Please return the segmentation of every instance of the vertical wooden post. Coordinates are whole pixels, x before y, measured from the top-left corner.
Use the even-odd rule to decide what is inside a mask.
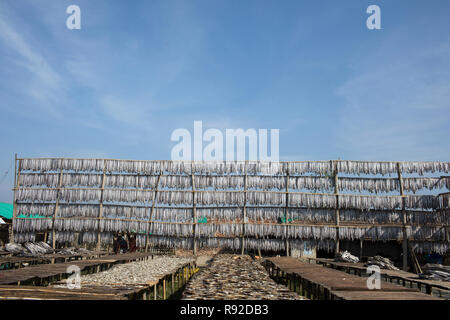
[[[334,173],[334,188],[336,200],[335,212],[336,226],[336,235],[335,258],[338,254],[340,249],[339,244],[339,230],[340,220],[339,199],[339,184],[337,161],[332,161]]]
[[[14,230],[13,230],[16,217],[17,213],[17,192],[20,184],[19,181],[20,179],[21,163],[19,159],[19,166],[17,166],[17,161],[18,163],[17,156],[17,152],[15,155],[15,163],[14,180],[13,201],[13,214],[11,224],[9,231],[9,242],[14,243]]]
[[[244,255],[245,251],[245,232],[247,220],[246,208],[247,196],[247,165],[248,161],[246,160],[245,159],[244,172],[244,197],[243,216],[242,229],[241,248],[241,255]]]
[[[99,208],[99,213],[97,227],[97,244],[96,251],[100,253],[101,245],[101,235],[100,226],[101,220],[103,217],[103,196],[105,184],[106,176],[106,160],[103,160],[104,164],[103,171],[101,187],[101,194]]]
[[[194,166],[194,162],[192,162],[191,165],[191,169],[192,189],[192,196],[193,216],[193,254],[196,255],[197,253],[197,238],[196,240],[197,232],[197,218],[195,192],[196,191],[195,184],[195,177],[194,172],[195,168]]]
[[[401,171],[400,162],[398,162],[397,165],[397,169],[399,184],[400,194],[402,197],[402,222],[403,226],[402,231],[403,231],[402,244],[403,260],[403,264],[402,268],[404,272],[408,270],[408,250],[407,229],[407,220],[405,206],[405,200],[403,184],[402,172]]]
[[[359,258],[360,262],[362,261],[363,247],[363,240],[361,237],[360,242],[360,249]]]
[[[163,300],[167,299],[166,298],[166,277],[164,277],[163,280]]]
[[[150,227],[152,223],[153,214],[154,212],[157,198],[157,194],[159,189],[159,185],[162,173],[161,171],[158,177],[155,191],[153,195],[151,213],[150,211],[148,226],[147,224],[146,239],[145,252],[148,252],[149,245],[149,241],[150,233],[149,235],[150,229]]]
[[[59,201],[60,195],[63,179],[63,175],[62,158],[60,161],[60,172],[58,184],[57,194],[54,212],[52,222],[52,248],[55,249],[56,247],[56,240],[55,223],[59,206]]]
[[[174,276],[173,272],[171,275],[171,294],[173,295],[175,291]]]
[[[285,191],[286,191],[285,200],[286,204],[285,205],[285,242],[286,256],[289,256],[290,249],[289,246],[288,232],[289,216],[289,202],[288,204],[289,196],[289,169],[287,168],[286,176],[286,180]]]

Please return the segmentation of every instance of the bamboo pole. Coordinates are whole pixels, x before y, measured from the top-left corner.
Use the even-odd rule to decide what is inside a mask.
[[[360,247],[359,260],[362,261],[363,247],[363,239],[360,239]]]
[[[407,219],[405,206],[405,202],[403,184],[402,172],[401,171],[400,163],[397,163],[397,169],[399,184],[400,194],[402,197],[402,220],[403,226],[402,230],[403,232],[402,247],[403,257],[403,264],[402,269],[405,271],[409,270],[408,269],[408,249],[407,228]]]
[[[193,254],[196,255],[197,253],[197,241],[196,237],[197,235],[197,217],[195,195],[196,190],[195,185],[194,167],[194,163],[192,163],[191,165],[191,169],[192,189],[192,206],[193,214]]]
[[[164,159],[156,160],[142,160],[124,159],[102,158],[80,158],[58,157],[39,157],[35,158],[18,158],[18,160],[27,160],[31,159],[36,160],[101,160],[112,161],[135,162],[145,162],[166,163],[170,162],[174,163],[183,162],[188,162],[185,160],[162,160]],[[304,160],[302,161],[279,161],[279,163],[286,164],[293,163],[327,163],[330,161],[324,160]],[[391,161],[385,161],[363,160],[334,160],[337,162],[347,162],[345,161],[360,163],[394,163]],[[222,163],[231,162],[243,162],[241,161],[210,161],[213,162],[218,162]],[[199,162],[206,162],[203,160],[190,160],[194,163]],[[397,162],[401,164],[409,163],[408,161]],[[413,161],[419,163],[425,163],[428,161]]]
[[[97,246],[96,248],[97,252],[100,252],[101,246],[101,237],[100,224],[103,217],[103,196],[105,184],[106,176],[106,161],[104,161],[103,168],[103,173],[101,187],[101,193],[99,207],[99,218],[98,222],[97,239]]]
[[[336,221],[336,234],[335,255],[336,258],[339,253],[340,248],[339,245],[339,241],[340,243],[339,236],[340,217],[339,202],[339,181],[338,174],[337,161],[332,161],[332,162],[334,169],[334,190],[336,197],[335,217]]]
[[[59,204],[59,200],[62,186],[63,178],[63,172],[62,161],[61,159],[60,166],[60,172],[58,184],[56,201],[55,203],[55,207],[52,222],[52,248],[55,249],[56,247],[56,240],[55,223],[57,216]]]
[[[286,183],[285,188],[286,192],[285,201],[286,202],[285,207],[285,225],[286,223],[285,230],[285,244],[286,256],[289,256],[289,241],[288,237],[289,213],[288,215],[289,207],[289,201],[288,203],[289,197],[289,169],[286,169]]]
[[[166,277],[164,277],[163,280],[163,300],[167,299],[166,298]]]
[[[150,229],[150,227],[152,223],[152,219],[155,208],[157,198],[157,194],[159,189],[159,185],[162,173],[162,171],[158,177],[155,191],[153,197],[152,202],[152,206],[148,222],[146,236],[146,241],[145,252],[148,252],[149,245],[149,241],[150,233],[149,235]]]
[[[247,198],[247,179],[248,181],[247,174],[247,169],[248,161],[245,161],[245,165],[244,170],[245,173],[244,178],[244,197],[243,216],[242,230],[241,247],[241,255],[244,255],[245,251],[245,231],[247,220],[246,208]]]
[[[10,229],[9,230],[9,242],[14,243],[15,243],[14,236],[14,224],[17,214],[17,195],[16,193],[19,187],[20,171],[20,159],[19,162],[19,166],[17,166],[17,161],[18,163],[17,157],[17,153],[15,153],[15,162],[14,181],[13,202],[13,212]]]

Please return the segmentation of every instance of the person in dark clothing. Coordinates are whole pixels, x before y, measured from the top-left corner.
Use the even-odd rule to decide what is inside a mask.
[[[120,241],[119,244],[121,252],[124,253],[128,251],[128,244],[126,240],[122,237],[120,237]]]
[[[120,235],[116,235],[114,236],[113,245],[113,250],[115,254],[118,254],[120,251],[120,241],[121,237]]]
[[[129,252],[135,252],[137,248],[136,245],[136,239],[134,235],[130,235],[129,242]]]

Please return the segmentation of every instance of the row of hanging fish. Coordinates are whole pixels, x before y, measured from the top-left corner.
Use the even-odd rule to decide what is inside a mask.
[[[169,223],[153,222],[152,224],[151,222],[150,230],[151,234],[157,235],[170,236],[181,236],[183,237],[188,236],[192,236],[193,234],[193,225],[190,223]]]
[[[403,236],[403,230],[401,225],[371,226],[356,227],[352,226],[343,226],[337,227],[329,225],[306,226],[294,224],[284,225],[268,223],[199,223],[194,226],[192,223],[175,223],[152,221],[141,221],[121,219],[56,219],[42,218],[40,219],[16,219],[13,228],[15,232],[23,233],[30,232],[43,232],[53,230],[59,231],[82,232],[92,231],[111,232],[147,233],[148,229],[153,235],[185,237],[192,236],[195,232],[196,236],[212,237],[217,236],[237,237],[243,235],[262,238],[268,236],[283,238],[319,239],[336,239],[338,229],[340,239],[354,239],[369,238],[373,240],[401,240]],[[446,240],[445,227],[415,226],[407,227],[407,238],[415,240]]]
[[[201,238],[196,239],[198,248],[208,247],[206,248],[219,248],[235,250],[242,250],[242,239],[237,237],[231,238],[224,238],[220,237],[216,238],[201,237]],[[285,250],[286,241],[284,239],[264,238],[246,238],[244,242],[245,249],[250,250],[260,249],[266,251],[281,251]],[[335,249],[335,244],[334,240],[310,240],[306,241],[298,239],[290,239],[288,242],[290,248],[300,250],[310,250],[314,249],[323,250],[330,252]],[[156,245],[187,249],[191,250],[193,247],[193,242],[192,238],[167,237],[153,236],[148,239],[152,245]]]
[[[193,207],[155,207],[152,214],[152,207],[145,207],[121,205],[102,205],[102,218],[127,218],[131,219],[173,222],[192,222],[193,214]],[[289,222],[336,222],[336,209],[306,208],[252,207],[245,207],[247,219],[255,221],[265,221],[282,222],[287,218]],[[36,215],[50,218],[54,216],[65,218],[77,217],[88,218],[96,218],[100,216],[100,207],[96,204],[60,204],[55,212],[55,204],[27,203],[18,203],[17,208],[17,217],[31,217]],[[402,223],[402,213],[400,209],[383,211],[377,210],[367,210],[343,209],[338,212],[342,222],[388,223]],[[206,208],[196,208],[196,214],[199,219],[205,219],[209,221],[235,221],[244,219],[244,207],[216,207]],[[405,210],[407,224],[450,224],[450,214],[446,211],[431,211]]]
[[[162,221],[183,222],[192,222],[193,216],[193,209],[191,208],[155,208],[153,213],[152,220],[158,221]],[[199,215],[203,216],[203,212]]]
[[[444,241],[446,242],[410,242],[412,249],[417,253],[427,253],[432,252],[437,253],[443,255],[447,253],[450,248],[449,241]]]
[[[400,190],[399,180],[392,178],[339,178],[338,185],[339,190],[358,191],[368,191],[373,193],[388,192],[392,192]],[[450,190],[450,178],[442,178],[431,177],[427,178],[403,178],[403,189],[407,192],[416,192],[420,190],[427,189],[429,190],[446,188]]]
[[[435,252],[440,254],[444,254],[450,249],[448,241],[445,241],[443,231],[438,232],[434,229],[434,241],[425,241],[424,238],[433,235],[433,230],[426,231],[419,229],[412,232],[418,235],[410,241],[411,245],[415,252],[419,253],[428,252]],[[363,236],[378,240],[373,236],[380,233],[384,239],[401,239],[400,235],[401,231],[390,227],[388,230],[373,228],[366,230],[363,228],[340,228],[339,233],[340,239],[355,239],[359,239]],[[301,250],[311,250],[314,248],[331,252],[335,249],[335,241],[332,239],[320,239],[316,240],[308,239],[288,239],[290,248]],[[240,250],[242,246],[241,238],[201,237],[196,240],[199,248],[206,247],[217,247],[236,250]],[[285,240],[280,238],[276,239],[262,238],[245,238],[245,245],[246,249],[256,249],[278,251],[285,250]],[[187,249],[193,249],[193,242],[191,237],[177,237],[152,235],[148,238],[151,245],[159,245]],[[69,231],[56,231],[56,241],[60,243],[67,242],[71,242],[75,240],[75,232]],[[14,235],[15,242],[22,243],[29,241],[35,242],[35,232],[15,232]],[[97,243],[98,232],[81,232],[79,238],[84,243]],[[113,238],[113,233],[104,231],[101,235],[101,243],[106,244],[112,244]],[[146,242],[146,236],[142,234],[138,234],[136,238],[137,245],[141,247],[145,246]],[[49,240],[52,241],[52,233],[49,233]]]
[[[158,191],[156,198],[157,203],[180,205],[193,205],[194,200],[196,205],[236,205],[243,206],[245,202],[251,205],[274,205],[285,206],[286,198],[286,193],[278,192],[249,191],[245,193],[233,191],[199,191],[195,193],[183,191]],[[336,208],[338,197],[338,208],[373,209],[391,210],[402,207],[402,196],[370,196],[341,194],[337,196],[329,194],[295,193],[289,193],[287,197],[289,206],[294,207],[321,208]],[[133,202],[147,204],[152,202],[155,194],[151,191],[139,190],[117,190],[107,189],[103,191],[90,189],[61,189],[59,193],[59,199],[68,202],[81,202],[98,201],[102,198],[106,202]],[[31,201],[36,202],[55,201],[58,196],[58,190],[46,189],[20,188],[16,196],[18,201]],[[439,207],[439,198],[431,195],[404,195],[406,208],[435,209]]]
[[[335,165],[338,172],[353,174],[389,174],[396,173],[399,165],[401,172],[423,174],[427,172],[443,172],[448,173],[450,169],[450,162],[387,162],[365,161],[336,160],[324,161],[280,162],[250,161],[147,161],[125,160],[91,159],[58,159],[19,159],[19,170],[42,171],[57,171],[61,169],[78,172],[82,171],[115,172],[125,172],[142,174],[177,173],[189,174],[196,173],[206,174],[239,173],[263,173],[278,174],[283,173],[296,174],[309,173],[327,174],[333,172]]]
[[[342,194],[338,195],[295,193],[291,193],[289,196],[289,205],[295,207],[320,208],[356,209],[367,210],[371,209],[390,210],[402,208],[402,196],[375,196],[353,195]],[[405,208],[412,209],[435,209],[439,207],[439,202],[438,197],[430,195],[408,195],[404,197],[405,203]]]
[[[339,210],[340,222],[354,222],[374,224],[397,223],[402,223],[403,215],[402,210],[380,211],[371,210],[367,211],[351,210]],[[429,211],[410,211],[406,211],[406,224],[418,224],[422,225],[433,224],[450,224],[450,213],[443,211],[439,212]],[[307,221],[307,219],[298,219],[301,220]]]
[[[53,218],[27,219],[20,218],[15,220],[13,227],[14,232],[43,232],[53,230],[53,228],[58,231],[84,232],[87,231],[114,232],[145,232],[149,227],[149,221],[143,221],[119,219],[88,219],[84,218],[62,219],[55,219],[53,224]]]
[[[283,223],[287,218],[289,223],[313,222],[330,223],[336,223],[336,213],[335,209],[291,208],[286,209],[274,207],[245,207],[247,220]],[[138,220],[170,222],[192,222],[193,216],[193,208],[183,208],[155,207],[152,218],[151,208],[145,207],[118,205],[103,205],[103,218],[125,218]],[[340,222],[353,222],[374,224],[397,223],[402,223],[402,210],[383,211],[375,210],[363,210],[345,209],[339,211]],[[196,208],[197,219],[206,219],[206,221],[239,221],[244,219],[244,209],[240,207],[216,208]],[[428,211],[406,210],[406,224],[418,224],[422,225],[431,224],[450,224],[450,213],[446,211]],[[56,213],[57,217],[68,218],[95,218],[99,217],[99,205],[85,204],[60,204]],[[27,217],[34,215],[52,218],[55,213],[55,204],[34,204],[18,203],[17,208],[17,215]]]
[[[127,188],[154,189],[158,187],[162,189],[167,188],[188,189],[192,188],[192,177],[179,175],[162,175],[158,183],[158,176],[126,175],[105,175],[105,188]],[[352,191],[367,191],[376,193],[399,191],[399,180],[392,178],[372,178],[340,177],[338,181],[338,189]],[[236,175],[220,176],[194,176],[194,184],[196,189],[243,189],[245,185],[245,177]],[[450,189],[450,177],[416,177],[414,178],[403,178],[403,191],[414,192],[424,189],[432,190],[445,188]],[[288,177],[289,189],[298,190],[306,189],[315,190],[334,190],[334,178],[311,176]],[[95,174],[64,173],[62,177],[61,187],[102,187],[102,175]],[[286,177],[280,176],[247,176],[247,189],[286,190]],[[20,176],[20,187],[34,187],[38,186],[59,187],[59,174],[53,173],[25,173]]]
[[[124,217],[140,219],[149,219],[150,208],[146,207],[119,205],[103,205],[103,217],[112,217],[110,218]],[[99,217],[100,208],[99,204],[59,204],[58,209],[56,213],[58,217],[68,218],[69,217]],[[55,203],[17,203],[17,215],[28,217],[34,215],[49,217],[52,217],[55,213]]]

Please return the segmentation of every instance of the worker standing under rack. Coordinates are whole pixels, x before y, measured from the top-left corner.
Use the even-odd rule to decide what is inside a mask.
[[[128,250],[128,243],[126,239],[120,235],[119,240],[120,238],[119,244],[120,248],[120,252],[122,253],[126,253]]]
[[[120,234],[118,234],[114,236],[113,245],[113,249],[115,254],[118,254],[120,251],[120,243],[122,238]]]
[[[137,248],[136,245],[136,239],[135,234],[134,236],[133,234],[129,236],[129,250],[130,254],[131,252],[135,252]]]

